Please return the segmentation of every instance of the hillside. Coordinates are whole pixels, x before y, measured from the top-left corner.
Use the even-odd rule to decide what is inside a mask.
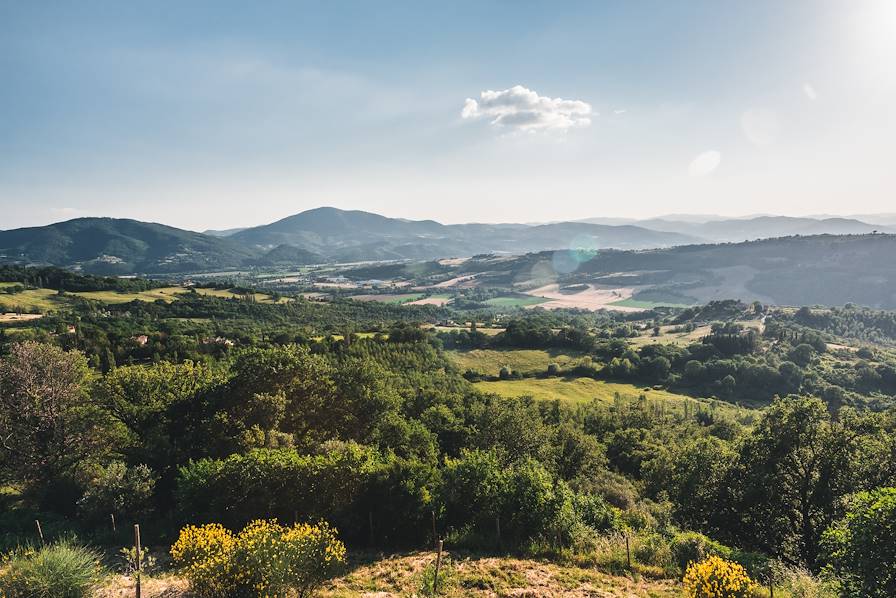
[[[92,273],[121,275],[137,272],[160,273],[205,270],[239,266],[246,260],[255,256],[257,252],[226,239],[213,237],[158,224],[126,219],[100,218],[81,218],[46,226],[0,231],[0,262],[19,264],[48,264],[80,269]]]
[[[467,261],[458,269],[459,273],[479,272],[477,280],[480,285],[528,284],[532,289],[549,280],[567,283],[590,283],[601,287],[632,289],[635,300],[696,304],[718,299],[733,298],[782,305],[840,305],[851,303],[885,309],[896,308],[896,265],[891,258],[896,252],[896,235],[859,235],[792,237],[733,244],[694,245],[643,251],[603,251],[591,259],[582,263],[570,274],[558,276],[552,267],[556,257],[553,252],[544,252],[513,259],[485,257]]]
[[[867,219],[848,217],[833,217],[827,216],[813,217],[761,216],[746,218],[703,217],[682,215],[672,215],[656,218],[615,222],[611,219],[597,218],[587,219],[582,222],[605,224],[628,224],[656,231],[671,232],[695,237],[707,242],[734,242],[800,235],[805,236],[827,234],[835,235],[858,234],[867,234],[875,232],[894,232],[884,215],[869,215]]]
[[[402,259],[426,259],[491,252],[518,253],[568,247],[575,242],[598,248],[636,249],[669,246],[692,242],[698,239],[687,235],[649,230],[634,226],[614,226],[583,223],[559,223],[530,226],[519,224],[468,224],[446,225],[431,220],[419,221],[391,218],[367,212],[342,210],[326,207],[303,212],[267,225],[247,229],[233,234],[229,238],[249,246],[267,249],[281,245],[290,245],[340,261]]]

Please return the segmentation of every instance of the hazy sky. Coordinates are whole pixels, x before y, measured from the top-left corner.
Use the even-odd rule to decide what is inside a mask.
[[[604,216],[643,216],[687,212],[739,215],[759,212],[798,214],[896,211],[896,0],[529,2],[186,2],[51,2],[0,0],[0,229],[37,225],[84,215],[131,217],[200,230],[260,224],[322,204],[439,221],[538,221]]]

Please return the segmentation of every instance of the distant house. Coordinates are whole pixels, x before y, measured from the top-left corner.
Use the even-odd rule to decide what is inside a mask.
[[[76,326],[74,325],[68,325],[67,328],[67,333],[70,334],[75,334],[76,332]]]
[[[208,345],[213,344],[226,346],[231,347],[235,345],[234,341],[225,337],[207,338],[203,339],[202,343]]]
[[[137,344],[141,346],[145,346],[149,341],[149,337],[146,335],[139,335],[134,337],[133,338],[133,339]]]

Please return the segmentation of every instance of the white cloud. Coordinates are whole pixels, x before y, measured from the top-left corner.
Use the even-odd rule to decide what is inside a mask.
[[[803,84],[803,90],[805,94],[810,101],[814,101],[817,99],[818,95],[816,91],[812,85],[808,83]]]
[[[689,167],[689,175],[693,177],[700,177],[709,175],[718,167],[721,161],[721,153],[713,150],[700,153],[691,163]]]
[[[592,108],[590,104],[580,100],[568,100],[539,96],[536,92],[519,85],[499,92],[488,90],[481,92],[479,101],[471,98],[466,99],[461,115],[465,119],[488,118],[493,126],[513,128],[522,131],[555,130],[564,131],[576,127],[586,127],[591,124]]]

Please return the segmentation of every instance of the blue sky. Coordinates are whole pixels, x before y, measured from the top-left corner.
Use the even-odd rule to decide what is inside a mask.
[[[641,217],[667,213],[847,213],[892,211],[896,175],[892,163],[896,90],[896,3],[887,0],[706,2],[264,2],[45,3],[0,1],[0,229],[41,224],[83,215],[130,217],[201,230],[260,224],[319,205],[376,211],[386,215],[446,221],[537,221],[606,216]]]

